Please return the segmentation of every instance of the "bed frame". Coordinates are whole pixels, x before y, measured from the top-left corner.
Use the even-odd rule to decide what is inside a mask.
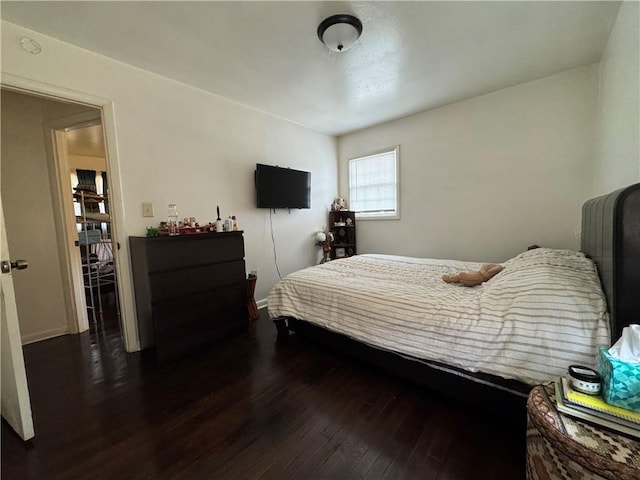
[[[466,405],[472,404],[477,411],[505,419],[522,427],[526,424],[526,398],[532,386],[487,374],[474,374],[448,365],[422,360],[372,346],[299,319],[287,317],[273,319],[280,336],[288,336],[290,330],[304,338],[329,347],[444,394]],[[596,263],[610,313],[612,342],[618,339],[625,325],[640,321],[640,184],[636,184],[585,202],[582,209],[582,229],[581,250]]]
[[[635,184],[607,195],[589,200],[582,207],[582,231],[581,250],[596,263],[602,287],[606,296],[610,317],[612,342],[616,341],[620,336],[624,327],[632,323],[640,323],[640,184]]]

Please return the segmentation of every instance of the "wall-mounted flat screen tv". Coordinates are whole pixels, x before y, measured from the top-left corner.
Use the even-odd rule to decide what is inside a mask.
[[[261,164],[257,164],[255,172],[255,180],[257,203],[257,208],[288,208],[305,209],[310,208],[311,186],[311,173],[303,171],[280,167]]]

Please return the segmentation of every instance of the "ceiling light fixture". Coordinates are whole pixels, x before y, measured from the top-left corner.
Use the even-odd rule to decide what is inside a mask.
[[[317,32],[318,38],[331,50],[335,52],[344,52],[353,46],[360,36],[363,28],[360,20],[354,16],[347,14],[337,14],[324,19],[318,27]]]
[[[23,49],[28,52],[35,55],[42,53],[42,48],[40,44],[36,41],[28,37],[23,37],[20,41]]]

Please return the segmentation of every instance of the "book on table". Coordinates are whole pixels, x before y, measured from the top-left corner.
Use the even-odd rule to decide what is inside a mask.
[[[580,392],[572,388],[566,377],[562,377],[562,387],[565,401],[575,406],[579,406],[587,409],[595,413],[600,413],[623,420],[635,425],[640,429],[640,413],[629,410],[616,406],[608,404],[601,395],[591,395]]]
[[[630,421],[618,416],[612,415],[580,405],[568,402],[563,387],[563,379],[558,379],[555,383],[556,406],[558,411],[568,415],[608,429],[612,431],[621,433],[635,438],[640,439],[640,424]]]

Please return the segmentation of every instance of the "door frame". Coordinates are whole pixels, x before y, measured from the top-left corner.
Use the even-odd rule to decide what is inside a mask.
[[[0,82],[0,86],[10,91],[71,103],[78,103],[98,109],[101,113],[105,145],[106,161],[109,175],[110,195],[110,211],[112,218],[111,228],[117,247],[120,243],[118,232],[125,231],[123,223],[125,214],[122,189],[121,170],[117,147],[115,110],[113,100],[41,82],[3,72]],[[128,271],[128,259],[124,258],[126,250],[115,248],[114,257],[119,285],[118,292],[124,348],[128,352],[139,351],[140,347],[133,303],[133,295],[124,295],[125,288],[131,291],[131,279],[123,273]],[[71,258],[67,244],[67,237],[60,238],[65,229],[63,218],[56,218],[57,232],[61,244],[65,246],[62,256],[67,263],[67,271],[70,270]],[[64,274],[68,284],[64,287],[65,301],[68,310],[77,308],[76,301],[73,291],[72,276]],[[58,206],[62,206],[60,187],[56,177],[56,185],[54,192]],[[56,215],[62,216],[62,211]]]

